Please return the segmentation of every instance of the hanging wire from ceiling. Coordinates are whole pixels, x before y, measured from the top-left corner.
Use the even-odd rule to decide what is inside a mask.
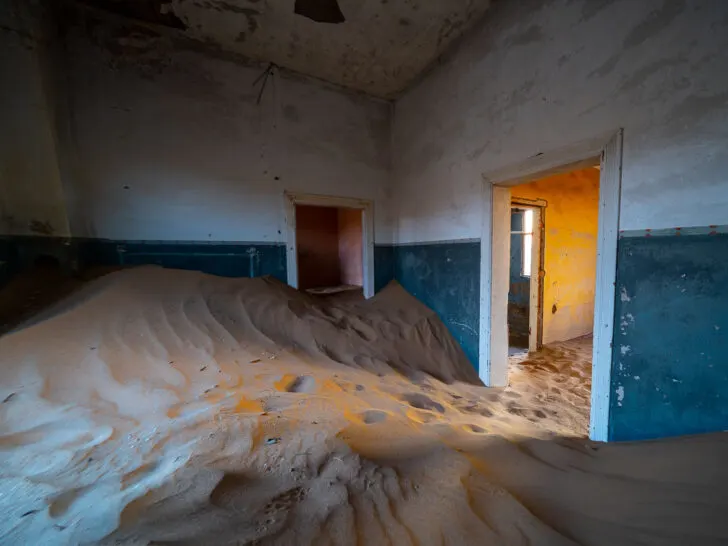
[[[262,98],[264,92],[269,78],[274,75],[275,71],[278,67],[273,63],[271,62],[260,76],[253,82],[252,86],[255,87],[262,81],[258,95],[256,103],[260,105]]]

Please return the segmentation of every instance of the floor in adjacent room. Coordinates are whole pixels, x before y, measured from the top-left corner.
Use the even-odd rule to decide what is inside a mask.
[[[555,413],[561,421],[569,421],[572,433],[587,436],[588,431],[590,408],[593,339],[590,335],[566,341],[548,344],[535,353],[529,354],[527,349],[512,348],[509,358],[509,382],[511,387],[529,400],[529,404],[536,406],[541,405],[543,411],[549,414]]]

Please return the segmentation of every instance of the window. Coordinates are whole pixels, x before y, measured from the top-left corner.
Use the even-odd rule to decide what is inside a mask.
[[[528,209],[524,211],[523,218],[523,244],[522,248],[523,254],[521,262],[522,264],[522,268],[521,275],[525,277],[531,277],[532,257],[533,235],[533,223],[534,211]]]

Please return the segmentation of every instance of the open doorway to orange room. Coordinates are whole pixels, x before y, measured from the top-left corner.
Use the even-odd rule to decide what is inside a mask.
[[[597,258],[600,174],[599,166],[594,165],[535,179],[510,187],[510,248],[507,325],[508,335],[508,375],[511,382],[526,384],[535,389],[544,401],[543,411],[565,411],[551,409],[547,401],[558,399],[568,400],[573,406],[572,433],[587,435],[591,394],[592,360]]]
[[[509,352],[511,355],[536,351],[545,346],[579,339],[584,353],[591,354],[591,335],[593,330],[595,293],[600,171],[597,165],[549,176],[511,187],[511,224],[508,311]]]
[[[352,208],[308,205],[296,205],[296,233],[298,273],[298,287],[311,293],[324,294],[347,292],[363,294],[363,216],[361,210]]]
[[[310,291],[337,291],[343,288],[361,292],[366,299],[374,296],[374,203],[370,200],[350,197],[295,193],[286,191],[284,195],[286,230],[286,263],[288,284],[293,287]]]
[[[488,387],[504,387],[516,381],[525,381],[534,396],[544,405],[553,395],[567,401],[573,425],[571,432],[580,435],[587,433],[592,440],[608,440],[612,373],[617,249],[621,190],[623,134],[622,129],[531,157],[483,174],[487,213],[481,240],[481,290],[485,295],[481,304],[481,335],[479,353],[483,365],[479,374]],[[508,305],[514,282],[528,283],[530,296],[537,292],[530,283],[541,281],[541,321],[534,321],[532,314],[534,297],[528,297],[529,348],[536,342],[536,352],[520,352],[521,363],[528,361],[528,366],[514,366],[514,355],[510,355]],[[532,245],[531,270],[511,256],[511,242],[516,237],[525,246]],[[531,227],[512,218],[514,212],[524,212],[530,207],[534,210]],[[534,264],[543,259],[543,269],[534,273]],[[534,243],[540,233],[544,236],[541,244]],[[535,247],[541,249],[542,256],[535,257]],[[541,224],[535,217],[536,211],[541,211]]]

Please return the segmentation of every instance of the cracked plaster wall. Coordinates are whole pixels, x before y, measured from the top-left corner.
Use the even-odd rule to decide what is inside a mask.
[[[390,104],[346,93],[276,71],[268,80],[258,103],[263,67],[239,63],[202,52],[186,43],[113,20],[101,20],[81,11],[66,31],[66,94],[69,101],[70,125],[65,137],[74,189],[71,220],[74,236],[115,239],[285,242],[283,190],[373,199],[376,205],[376,242],[390,242],[392,237],[388,206]]]
[[[483,25],[474,31],[438,69],[396,103],[393,125],[393,171],[397,215],[397,241],[404,243],[480,237],[482,224],[481,173],[511,166],[533,156],[624,128],[624,165],[621,210],[621,229],[657,228],[728,223],[728,193],[725,189],[728,157],[728,4],[719,0],[554,0],[543,2],[497,2]]]

